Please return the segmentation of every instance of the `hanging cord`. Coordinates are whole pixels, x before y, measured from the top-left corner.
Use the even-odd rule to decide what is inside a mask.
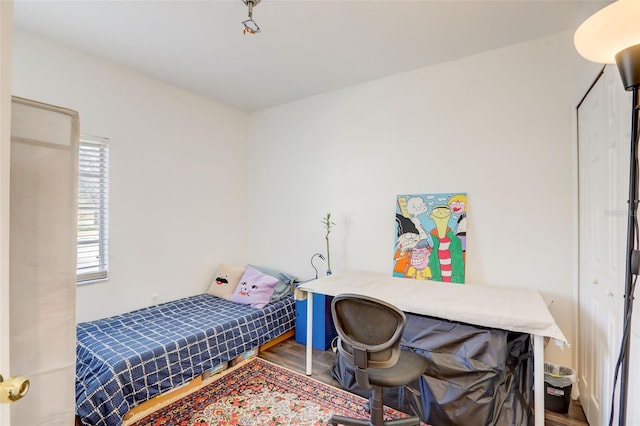
[[[623,334],[618,357],[616,362],[612,396],[609,422],[609,426],[613,425],[614,412],[616,388],[620,372],[620,369],[624,358],[623,355],[625,353],[630,342],[631,321],[632,315],[632,303],[624,319],[623,328]],[[637,280],[637,276],[635,276],[632,283],[630,294],[633,294],[635,290]]]
[[[620,348],[615,368],[610,414],[609,421],[609,426],[613,426],[616,387],[620,373],[620,369],[624,361],[628,362],[627,357],[630,341],[630,334],[632,326],[632,315],[635,289],[638,277],[632,269],[634,276],[630,286],[629,291],[625,296],[627,299],[628,309],[623,320],[623,330]],[[632,231],[634,236],[635,247],[639,247],[639,228],[637,215],[638,201],[638,187],[635,192],[633,200],[629,200],[633,209],[632,213],[634,218]],[[632,123],[635,119],[635,130],[636,134],[632,136],[632,143],[637,146],[640,142],[640,106],[634,102]],[[638,173],[638,160],[637,155],[631,160],[636,164],[635,169]],[[635,90],[640,91],[637,87]]]

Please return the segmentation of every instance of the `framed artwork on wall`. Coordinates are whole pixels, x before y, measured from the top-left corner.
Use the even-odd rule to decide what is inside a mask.
[[[397,277],[464,284],[465,276],[466,250],[466,230],[468,203],[466,193],[436,193],[432,194],[399,194],[396,199],[394,267],[393,275]]]

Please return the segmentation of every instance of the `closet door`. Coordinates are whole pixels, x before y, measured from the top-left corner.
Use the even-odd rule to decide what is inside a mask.
[[[13,97],[12,108],[10,179],[10,360],[12,372],[27,377],[32,384],[26,397],[11,404],[11,420],[13,425],[73,425],[75,413],[75,318],[77,192],[78,114],[74,111]]]
[[[630,125],[630,107],[631,99],[623,89],[617,69],[613,66],[607,66],[601,76],[588,93],[578,109],[579,165],[579,253],[579,360],[578,375],[581,402],[590,426],[608,425],[614,376],[614,370],[619,348],[622,324],[626,250]],[[617,413],[618,402],[614,405]]]

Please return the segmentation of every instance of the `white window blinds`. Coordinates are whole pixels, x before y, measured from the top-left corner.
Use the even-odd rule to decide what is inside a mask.
[[[109,139],[81,135],[79,150],[78,199],[78,226],[77,249],[77,282],[80,283],[108,278],[108,194],[109,162]]]

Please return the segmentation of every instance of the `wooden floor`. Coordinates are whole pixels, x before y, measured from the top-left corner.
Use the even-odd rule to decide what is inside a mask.
[[[292,337],[279,344],[270,348],[259,354],[260,357],[294,371],[305,374],[306,357],[305,346],[296,342]],[[545,426],[584,426],[588,425],[579,402],[572,400],[571,405],[567,414],[561,414],[545,410]],[[334,360],[334,354],[330,351],[322,351],[317,349],[313,349],[313,372],[312,377],[320,381],[340,388],[340,384],[331,376],[330,369]]]

